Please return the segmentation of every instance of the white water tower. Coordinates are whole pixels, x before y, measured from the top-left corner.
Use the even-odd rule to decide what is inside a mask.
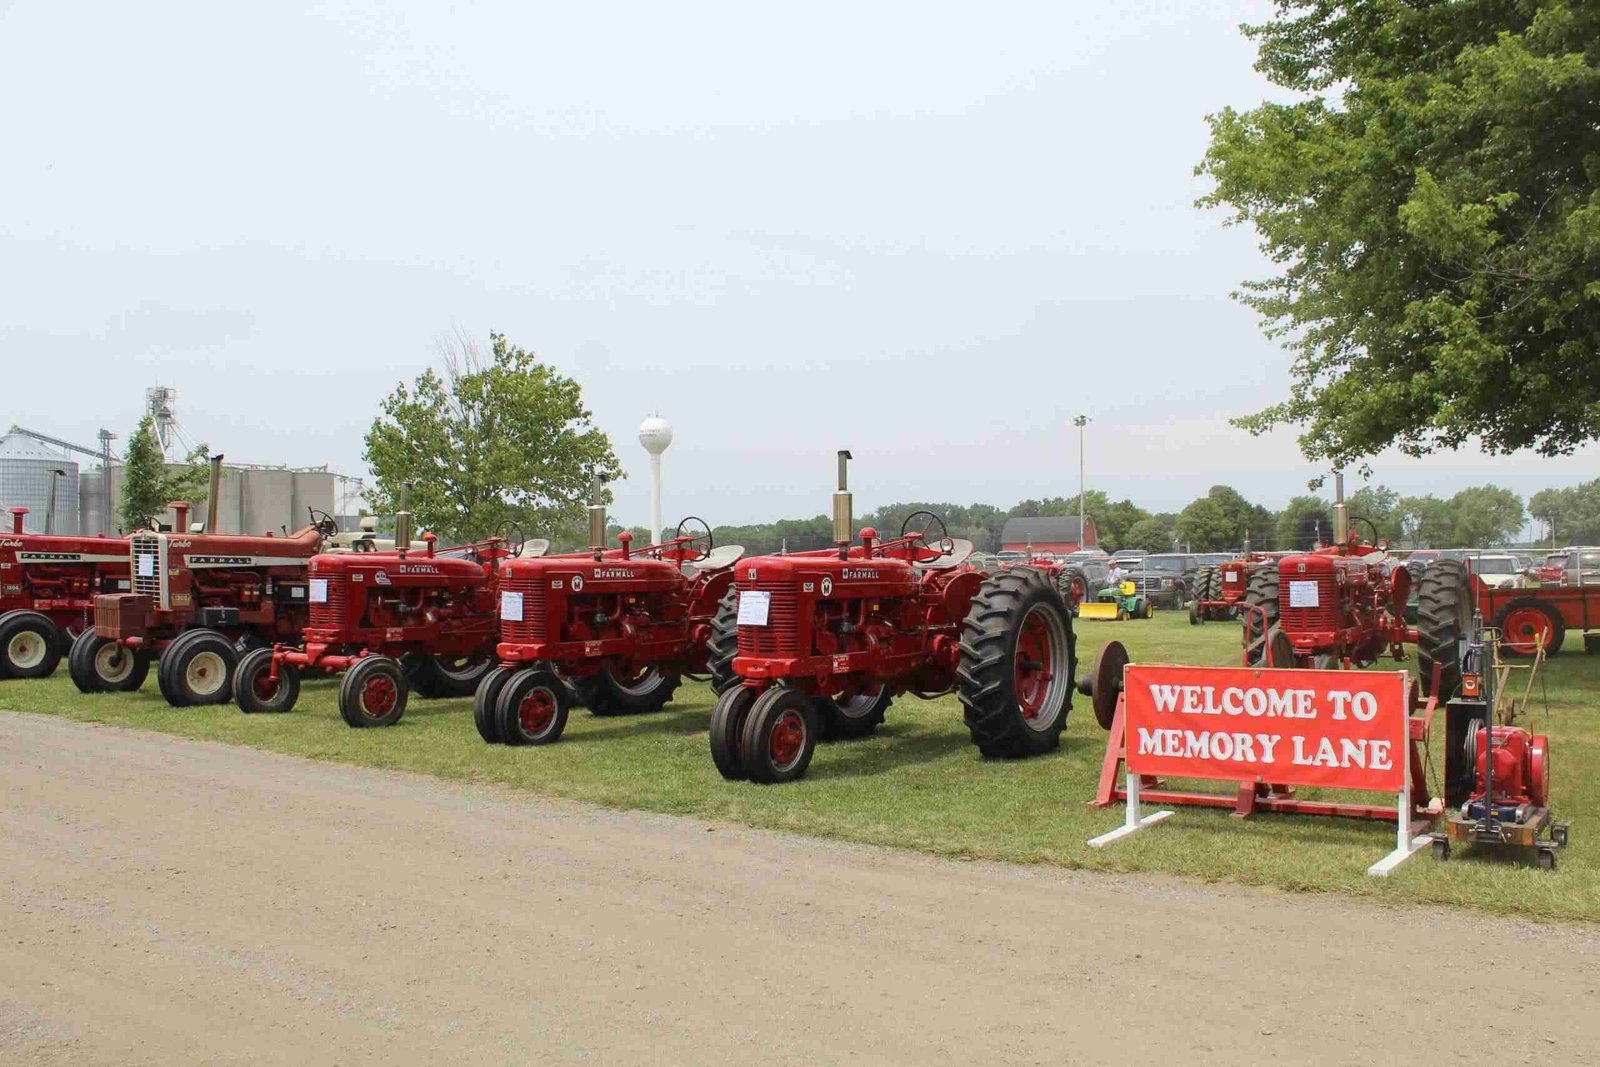
[[[656,413],[644,420],[639,429],[639,441],[650,455],[651,493],[650,513],[651,517],[651,537],[652,543],[661,536],[662,526],[661,497],[661,456],[673,441],[673,431],[670,424]]]

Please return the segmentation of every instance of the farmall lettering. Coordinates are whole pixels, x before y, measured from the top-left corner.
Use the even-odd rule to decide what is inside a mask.
[[[399,568],[399,573],[406,575],[437,575],[441,573],[437,566],[424,564],[402,564]]]
[[[599,580],[626,579],[633,576],[631,571],[626,568],[596,568],[592,574],[593,578]]]
[[[881,574],[877,569],[869,568],[847,568],[842,569],[841,576],[843,580],[877,580]]]

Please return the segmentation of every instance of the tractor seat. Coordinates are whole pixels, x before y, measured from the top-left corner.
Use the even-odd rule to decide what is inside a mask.
[[[961,564],[973,553],[975,546],[970,540],[955,538],[951,538],[952,547],[951,551],[935,559],[914,564],[918,569],[927,570],[941,570],[953,568]]]
[[[521,557],[526,558],[535,558],[544,556],[548,553],[550,546],[549,540],[541,538],[523,541]]]
[[[705,558],[692,564],[699,572],[709,572],[723,570],[736,564],[743,556],[745,552],[744,546],[734,545],[716,546]]]

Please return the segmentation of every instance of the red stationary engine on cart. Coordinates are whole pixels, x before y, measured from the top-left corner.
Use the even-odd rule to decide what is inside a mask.
[[[1545,735],[1532,733],[1520,727],[1503,725],[1474,731],[1477,777],[1474,795],[1468,807],[1481,806],[1488,792],[1488,783],[1492,778],[1494,803],[1498,817],[1506,817],[1509,813],[1502,814],[1501,808],[1546,807],[1549,799],[1550,771],[1548,742]],[[1523,821],[1519,814],[1511,821]]]

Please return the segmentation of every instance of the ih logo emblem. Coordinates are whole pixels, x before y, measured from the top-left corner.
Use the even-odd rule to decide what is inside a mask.
[[[831,596],[833,589],[833,582],[831,577],[824,577],[821,581],[820,591],[823,597]]]
[[[753,567],[747,570],[747,580],[753,581],[757,579],[757,569]]]
[[[580,593],[584,586],[584,581],[581,575],[574,575],[571,580],[571,591]]]

